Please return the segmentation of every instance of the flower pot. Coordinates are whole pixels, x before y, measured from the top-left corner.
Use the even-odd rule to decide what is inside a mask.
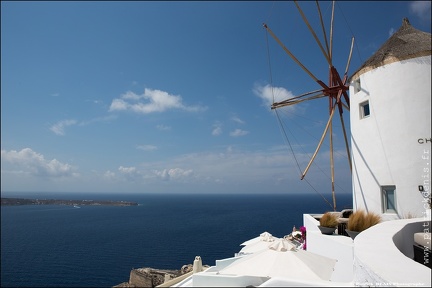
[[[356,231],[352,231],[347,229],[345,231],[354,241],[354,238],[361,232]]]
[[[332,235],[336,229],[336,227],[327,227],[321,226],[319,225],[318,227],[320,230],[322,234],[328,235]]]

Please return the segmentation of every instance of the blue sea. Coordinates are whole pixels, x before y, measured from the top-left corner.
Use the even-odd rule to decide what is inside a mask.
[[[323,213],[330,210],[329,205],[317,194],[261,195],[193,194],[172,195],[150,194],[105,194],[36,194],[9,195],[2,192],[2,197],[18,196],[23,198],[62,199],[124,200],[138,202],[140,206],[121,207],[99,206],[84,206],[80,207],[47,205],[39,206],[1,206],[1,287],[109,287],[128,281],[131,268],[149,267],[164,269],[179,269],[186,264],[193,263],[195,256],[200,255],[205,265],[215,265],[215,260],[234,256],[240,249],[241,243],[267,231],[278,237],[282,237],[290,233],[294,225],[298,227],[302,226],[304,213]],[[338,211],[352,206],[352,195],[342,194],[337,197]]]

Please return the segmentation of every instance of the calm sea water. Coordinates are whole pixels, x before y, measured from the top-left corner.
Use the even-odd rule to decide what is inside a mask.
[[[230,257],[240,250],[240,244],[245,241],[267,231],[278,237],[289,234],[293,226],[302,226],[302,213],[322,213],[329,210],[329,206],[317,195],[154,195],[94,195],[74,194],[66,195],[40,194],[31,198],[123,200],[139,202],[140,206],[126,207],[92,206],[83,206],[79,209],[68,206],[1,206],[1,287],[108,287],[127,281],[132,268],[149,267],[165,269],[180,269],[182,265],[192,263],[196,255],[200,255],[204,264],[215,265],[215,260]],[[352,203],[352,195],[338,195],[338,210],[351,207]],[[11,196],[2,193],[2,198]]]

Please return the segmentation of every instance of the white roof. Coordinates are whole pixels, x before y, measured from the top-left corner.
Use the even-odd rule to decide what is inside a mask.
[[[312,280],[329,280],[333,272],[336,260],[313,253],[302,250],[297,250],[279,251],[267,248],[267,249],[245,256],[224,268],[219,271],[220,274],[242,275],[268,277],[274,277],[278,276],[283,277],[298,278]]]
[[[271,242],[278,238],[276,237],[275,237],[270,233],[266,231],[265,231],[258,236],[242,243],[240,246],[244,246],[256,243],[261,241],[270,242]]]

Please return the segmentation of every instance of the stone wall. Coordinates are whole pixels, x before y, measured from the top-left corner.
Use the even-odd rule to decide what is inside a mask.
[[[153,277],[151,273],[151,271],[141,271],[137,269],[133,269],[130,273],[129,284],[133,285],[133,287],[154,287],[157,285],[153,285]]]
[[[122,287],[155,287],[164,283],[165,282],[187,273],[192,271],[192,265],[188,264],[183,266],[180,270],[167,270],[148,268],[144,268],[132,269],[130,273],[129,281],[119,284],[113,287],[119,288]]]

